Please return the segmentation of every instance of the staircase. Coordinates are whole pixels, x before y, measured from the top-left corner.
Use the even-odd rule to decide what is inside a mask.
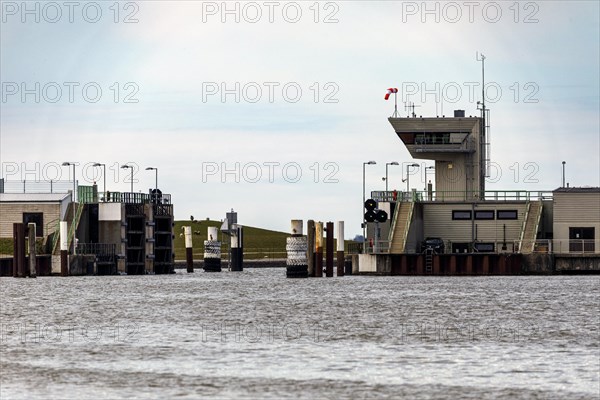
[[[397,211],[395,211],[391,232],[389,253],[396,254],[404,253],[414,207],[414,202],[397,202]]]
[[[65,219],[70,224],[68,232],[68,246],[70,247],[74,237],[76,228],[79,224],[83,210],[85,204],[79,203],[70,203],[68,210],[66,214]],[[60,222],[59,227],[53,236],[52,249],[52,254],[56,255],[60,254],[58,244],[60,240]],[[73,207],[75,207],[75,221],[74,225],[72,217],[74,210],[73,212]]]
[[[542,212],[542,200],[534,201],[529,203],[527,213],[522,230],[519,247],[521,253],[532,253],[534,250],[537,234]]]

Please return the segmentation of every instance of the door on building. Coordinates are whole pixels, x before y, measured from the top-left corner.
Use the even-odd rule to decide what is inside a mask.
[[[595,252],[595,227],[569,227],[569,252]]]
[[[44,228],[43,223],[43,213],[39,212],[27,212],[23,214],[23,224],[27,227],[27,223],[36,223],[36,237],[43,237]]]

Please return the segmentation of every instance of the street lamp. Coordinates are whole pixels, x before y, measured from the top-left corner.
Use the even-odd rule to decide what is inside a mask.
[[[148,167],[144,169],[147,170],[154,170],[155,172],[155,189],[158,189],[157,181],[158,173],[158,168],[154,167]]]
[[[62,166],[72,166],[73,168],[73,192],[72,201],[73,205],[72,209],[73,213],[72,223],[73,241],[73,251],[72,255],[76,253],[76,239],[75,241],[76,233],[76,213],[75,204],[76,188],[75,169],[76,163],[72,162],[64,162],[63,161]],[[65,238],[61,238],[61,242],[63,239]],[[67,237],[67,241],[68,243],[68,239]]]
[[[429,169],[435,169],[435,167],[433,166],[429,166],[424,168],[425,172],[425,191],[429,190],[428,189],[427,171]]]
[[[406,175],[406,179],[403,179],[403,183],[405,180],[407,185],[406,191],[408,194],[410,190],[409,183],[409,168],[412,167],[419,167],[419,164],[415,163],[412,164],[408,164],[407,167]]]
[[[75,169],[76,163],[70,162],[64,162],[63,161],[62,166],[72,166],[73,168],[73,190],[72,201],[75,202],[76,200],[76,186],[75,173]]]
[[[102,163],[95,163],[94,162],[93,167],[97,167],[102,166],[103,168],[103,201],[106,201],[106,165]]]
[[[562,186],[564,189],[565,185],[565,169],[566,161],[562,161]]]
[[[125,165],[121,166],[122,169],[126,169],[127,168],[131,169],[131,193],[133,193],[134,192],[133,187],[133,183],[134,167],[130,165]]]
[[[365,209],[364,207],[366,199],[365,196],[365,166],[368,165],[374,165],[377,163],[374,161],[369,161],[367,162],[363,162],[363,199],[362,203],[363,227],[363,253],[366,253],[366,227],[365,223],[364,214]]]
[[[385,177],[386,187],[386,195],[387,197],[388,187],[388,166],[391,165],[398,166],[399,164],[398,162],[394,161],[395,162],[386,163],[386,173]]]

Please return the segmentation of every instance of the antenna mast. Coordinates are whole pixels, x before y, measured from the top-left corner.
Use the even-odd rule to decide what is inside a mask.
[[[420,107],[420,105],[415,105],[414,102],[407,101],[409,102],[405,102],[404,108],[406,111],[410,111],[413,118],[416,118],[415,107]]]
[[[397,106],[397,92],[398,91],[394,92],[394,112],[392,117],[394,118],[398,118],[399,116]]]
[[[476,54],[476,60],[481,62],[482,72],[482,98],[478,105],[481,104],[481,113],[480,140],[480,157],[479,161],[480,171],[480,187],[481,195],[484,196],[485,186],[485,179],[488,175],[488,168],[490,160],[489,151],[489,126],[487,122],[489,111],[485,105],[485,55],[478,52]]]

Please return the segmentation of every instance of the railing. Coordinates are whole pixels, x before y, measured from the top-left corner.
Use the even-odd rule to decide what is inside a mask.
[[[438,136],[431,136],[426,134],[418,135],[416,136],[414,145],[417,152],[429,152],[437,150],[447,152],[451,151],[460,152],[475,152],[475,145],[474,141],[468,139],[468,133],[456,133],[461,136],[454,138],[449,135],[440,137]]]
[[[398,202],[419,201],[423,201],[422,193],[414,191],[415,192],[391,191],[371,191],[371,198],[377,201],[384,202]]]
[[[59,219],[55,219],[45,224],[44,232],[44,236],[47,236],[59,230],[60,225],[59,224],[60,220]]]
[[[104,243],[78,243],[76,249],[76,254],[93,254],[99,256],[115,256],[116,252],[116,244]]]
[[[55,181],[51,180],[47,181],[33,180],[2,180],[2,185],[0,185],[0,193],[67,193],[73,190],[74,181],[67,181],[61,180]]]
[[[600,254],[600,239],[540,239],[533,241],[524,240],[521,248],[533,249],[532,253],[553,254],[571,254],[578,255]],[[515,243],[516,251],[519,250],[518,243]]]
[[[520,234],[519,238],[518,247],[519,249],[523,249],[523,243],[525,231],[526,230],[527,224],[529,218],[529,214],[531,206],[531,202],[527,202],[527,205],[524,219],[523,220]],[[536,233],[537,235],[537,230]]]
[[[80,185],[82,186],[78,186],[78,194],[77,198],[80,203],[98,203],[98,195],[97,186],[86,186]]]
[[[72,211],[76,214],[74,214],[74,218],[68,230],[68,236],[67,234],[69,247],[74,240],[76,233],[77,228],[83,211],[84,205],[81,203],[70,203],[73,204],[74,210]]]
[[[361,254],[362,252],[363,243],[361,242],[351,242],[347,244],[347,251],[346,249],[347,254]]]
[[[372,241],[367,241],[366,246],[366,254],[385,254],[389,253],[390,246],[390,242],[386,240],[374,240]]]
[[[402,239],[403,241],[403,248],[406,249],[406,245],[408,240],[408,236],[410,231],[410,226],[412,222],[412,220],[414,209],[414,203],[410,203],[410,208],[408,212],[406,223],[404,231],[404,235]]]
[[[120,203],[141,204],[147,204],[151,203],[158,204],[171,204],[171,194],[159,194],[127,192],[111,192],[107,191],[104,197],[104,202]]]
[[[479,191],[417,191],[415,190],[410,192],[394,191],[371,191],[371,198],[377,201],[399,202],[404,201],[411,201],[415,202],[428,201],[442,202],[447,201],[471,201],[475,200],[482,201],[521,201],[544,200],[550,200],[554,197],[551,191],[532,191],[510,190],[488,191],[481,192]]]
[[[444,241],[444,250],[442,254],[483,253],[520,253],[520,248],[533,249],[532,253],[540,254],[575,255],[591,255],[595,254],[600,255],[600,239],[573,239],[569,240],[549,239],[539,239],[534,241],[528,240],[524,240],[521,244],[519,240],[511,241],[489,241],[469,242],[465,251],[453,252],[453,241]],[[390,241],[379,241],[378,243],[367,241],[366,254],[380,254],[389,252]],[[362,243],[350,243],[348,247],[348,254],[359,254],[361,251]],[[493,244],[493,251],[484,251],[476,249],[478,244]],[[421,248],[417,247],[416,252],[421,254]],[[459,242],[462,244],[467,242]]]

